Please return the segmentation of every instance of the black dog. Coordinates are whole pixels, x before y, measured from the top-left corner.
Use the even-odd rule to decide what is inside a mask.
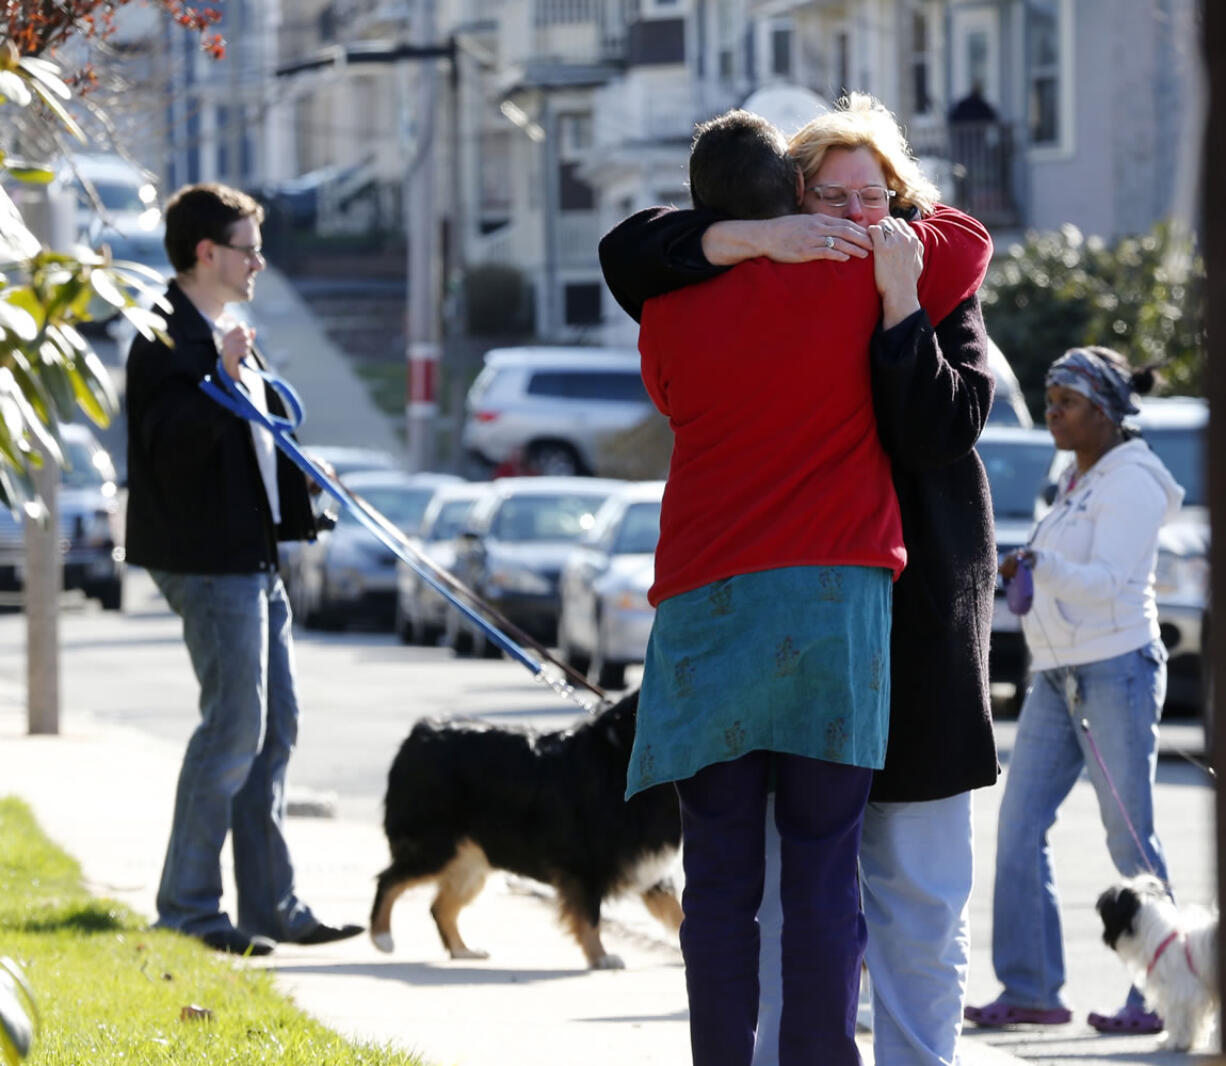
[[[562,919],[581,947],[591,968],[620,968],[622,960],[605,952],[599,934],[601,906],[606,897],[637,890],[651,913],[675,931],[681,924],[681,906],[670,883],[661,879],[680,845],[680,812],[675,791],[669,784],[623,799],[638,702],[637,692],[566,731],[541,733],[495,726],[475,720],[419,721],[403,744],[389,772],[384,823],[393,863],[379,875],[370,924],[371,938],[382,951],[393,950],[389,915],[398,896],[412,885],[433,879],[439,885],[431,911],[444,945],[453,958],[487,958],[466,946],[457,927],[457,915],[480,891],[491,868],[504,869],[554,886]]]

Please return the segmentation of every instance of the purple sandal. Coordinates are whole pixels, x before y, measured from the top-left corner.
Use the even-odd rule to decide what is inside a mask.
[[[1000,998],[983,1007],[967,1006],[964,1010],[964,1017],[977,1025],[987,1028],[1001,1028],[1016,1025],[1062,1025],[1071,1021],[1071,1011],[1064,1007],[1046,1008],[1037,1008],[1020,1006],[1004,1002]]]
[[[1159,1015],[1136,1005],[1126,1005],[1113,1015],[1107,1015],[1091,1012],[1088,1017],[1088,1024],[1097,1031],[1109,1034],[1149,1035],[1162,1032],[1165,1024]]]

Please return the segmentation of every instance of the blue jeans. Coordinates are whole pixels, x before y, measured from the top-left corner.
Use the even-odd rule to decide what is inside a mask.
[[[313,929],[319,922],[295,894],[293,870],[283,832],[287,764],[297,737],[298,707],[295,694],[290,609],[281,580],[275,572],[232,575],[199,575],[151,571],[151,577],[183,624],[185,642],[200,688],[200,723],[189,738],[177,786],[171,833],[157,898],[158,925],[198,936],[227,928],[231,921],[221,909],[222,882],[220,857],[227,833],[231,831],[238,904],[238,925],[245,933],[289,941]]]
[[[874,1060],[880,1066],[946,1066],[957,1061],[957,1044],[961,1031],[969,958],[969,902],[973,881],[972,803],[969,791],[948,798],[924,802],[867,804],[860,853],[861,890],[868,931],[866,962],[871,977]],[[767,881],[759,916],[761,931],[761,1000],[753,1066],[778,1066],[777,1031],[781,1002],[779,939],[782,917],[777,891],[772,891],[771,869],[778,870],[778,837],[767,819]]]
[[[1135,651],[1079,666],[1037,672],[1025,697],[999,815],[994,889],[993,960],[996,975],[1005,987],[1001,1000],[1012,1005],[1039,1008],[1061,1007],[1065,971],[1058,897],[1053,872],[1048,834],[1060,806],[1084,768],[1096,792],[1110,854],[1119,873],[1127,877],[1151,869],[1166,881],[1166,861],[1154,828],[1153,791],[1157,762],[1158,728],[1166,685],[1166,651],[1158,640]],[[1111,779],[1103,774],[1081,722],[1084,718]],[[1132,989],[1128,1003],[1144,1003],[1139,991]]]
[[[765,810],[770,769],[776,772],[776,822],[781,840],[780,890],[784,923],[780,966],[785,998],[779,1026],[779,1057],[783,1066],[821,1062],[827,1066],[856,1066],[860,1061],[854,1038],[859,971],[866,937],[855,874],[861,827],[872,770],[809,758],[755,751],[731,761],[709,765],[676,785],[681,805],[685,881],[681,945],[685,962],[694,1066],[748,1066],[752,1060],[758,1009],[759,936],[756,915],[763,892]]]

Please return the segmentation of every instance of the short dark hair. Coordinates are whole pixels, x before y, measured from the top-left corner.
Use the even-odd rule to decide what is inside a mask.
[[[788,152],[786,140],[776,127],[763,117],[740,109],[735,109],[696,126],[689,164],[691,196],[695,207],[715,210],[736,218],[749,219],[771,218],[796,213],[799,209],[796,187],[798,168]]]
[[[171,264],[177,272],[186,272],[196,265],[196,247],[200,240],[208,238],[222,245],[229,240],[235,224],[245,218],[253,218],[257,224],[263,221],[263,207],[249,195],[237,189],[217,183],[201,183],[182,187],[169,198],[165,210],[165,247]]]

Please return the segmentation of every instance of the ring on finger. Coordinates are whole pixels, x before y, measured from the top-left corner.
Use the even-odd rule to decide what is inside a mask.
[[[835,237],[829,234],[825,236],[824,242],[826,249],[833,249],[835,245]]]

